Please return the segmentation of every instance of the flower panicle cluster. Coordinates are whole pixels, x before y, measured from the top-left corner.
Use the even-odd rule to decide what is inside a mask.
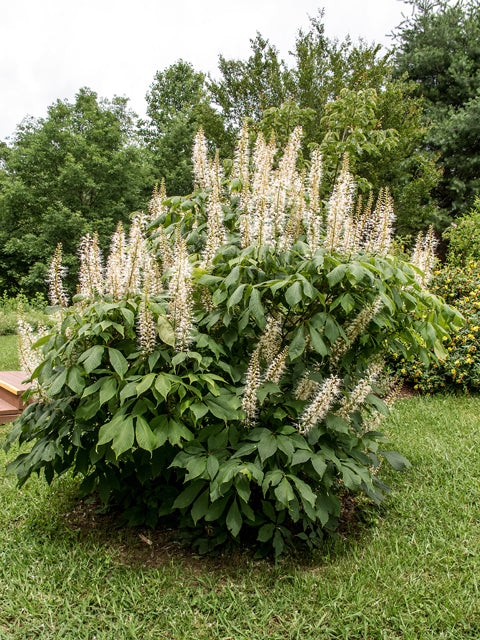
[[[207,241],[203,256],[203,266],[206,270],[210,268],[214,257],[219,248],[226,242],[226,231],[223,222],[222,194],[221,193],[223,177],[223,173],[220,166],[218,149],[214,160],[210,167],[210,181],[211,189],[208,196],[207,217]]]
[[[339,363],[341,359],[357,339],[365,330],[370,322],[381,310],[383,303],[381,299],[377,298],[373,303],[366,305],[354,319],[344,329],[346,340],[342,337],[339,337],[332,346],[330,360],[331,366],[334,367]]]
[[[156,345],[157,337],[156,328],[153,313],[149,307],[150,281],[150,277],[147,275],[144,279],[144,287],[142,299],[139,308],[139,312],[137,324],[137,330],[138,340],[141,350],[144,355],[148,355],[154,351]]]
[[[273,318],[269,316],[267,319],[267,325],[259,340],[258,346],[260,354],[269,365],[274,359],[278,353],[280,348],[282,337],[282,321],[279,319]]]
[[[392,198],[388,189],[384,188],[380,190],[375,208],[372,212],[373,198],[371,193],[363,211],[361,210],[362,202],[360,196],[356,216],[349,218],[345,228],[344,243],[344,250],[350,253],[364,252],[379,255],[387,255],[391,247],[393,238],[393,226],[395,218]]]
[[[349,162],[348,155],[345,155],[340,175],[328,203],[327,226],[326,234],[324,245],[329,251],[344,251],[345,237],[350,237],[351,213],[353,206],[356,186],[352,175],[349,170]]]
[[[170,299],[168,317],[174,328],[175,336],[175,347],[177,351],[187,351],[192,338],[193,322],[193,306],[194,308],[192,277],[192,267],[190,261],[186,243],[177,230],[175,242],[174,259],[174,263],[171,269],[171,275],[168,287],[168,291]]]
[[[384,399],[384,403],[390,411],[398,398],[404,383],[404,379],[400,377],[396,379],[390,380],[391,386],[390,390]],[[363,424],[363,432],[365,433],[378,430],[385,416],[376,409],[371,415]]]
[[[197,188],[206,189],[210,187],[210,173],[206,139],[202,128],[200,128],[197,133],[194,139],[193,151],[192,155],[193,165],[194,181]]]
[[[142,271],[145,263],[146,247],[143,228],[145,223],[144,216],[140,214],[134,217],[130,228],[128,244],[126,251],[126,255],[123,266],[123,281],[124,295],[139,293],[142,289]]]
[[[365,252],[385,256],[391,249],[394,219],[393,200],[387,189],[381,189],[375,208],[371,207],[371,199],[364,211],[353,213],[356,185],[349,167],[349,155],[345,155],[340,173],[327,206],[325,220],[320,199],[322,175],[322,158],[318,147],[312,154],[309,174],[296,168],[301,145],[302,128],[296,127],[289,138],[283,154],[278,158],[274,135],[268,143],[262,133],[257,136],[253,152],[250,157],[248,125],[244,123],[239,135],[232,176],[241,180],[241,185],[234,187],[240,190],[239,230],[242,247],[269,245],[279,251],[289,250],[301,234],[306,234],[311,255],[321,248],[346,254]],[[204,134],[200,128],[195,139],[193,158],[196,185],[210,191],[208,201],[208,239],[204,254],[204,266],[210,266],[216,251],[225,241],[225,231],[223,224],[221,182],[217,168],[218,162],[209,162]]]
[[[101,251],[99,246],[97,231],[92,236],[88,233],[81,239],[79,249],[80,266],[79,275],[79,293],[90,299],[94,299],[96,295],[103,295],[104,291],[104,278]]]
[[[35,333],[33,329],[29,323],[25,321],[21,314],[20,309],[20,316],[17,325],[17,333],[19,340],[19,361],[21,370],[26,372],[31,376],[43,360],[42,354],[40,349],[33,346],[39,339],[48,334],[46,328],[39,326]],[[36,393],[39,393],[41,397],[44,397],[44,393],[41,388],[36,379],[34,379],[31,384]]]
[[[235,151],[234,158],[233,174],[234,178],[239,178],[242,182],[242,187],[240,195],[242,208],[246,209],[248,201],[250,182],[250,167],[249,132],[246,120],[243,124],[239,135],[237,147]],[[248,235],[248,230],[244,232]]]
[[[160,190],[156,184],[151,199],[148,204],[148,208],[149,216],[148,222],[151,223],[158,218],[168,212],[168,207],[164,203],[167,198],[165,183],[164,178],[161,179]]]
[[[418,235],[411,260],[411,263],[419,269],[422,273],[420,274],[416,273],[416,281],[425,289],[433,277],[435,264],[435,251],[437,243],[437,240],[434,233],[433,226],[430,227],[425,235],[425,237],[421,231]]]
[[[124,290],[124,285],[123,281],[124,277],[126,256],[126,238],[121,220],[117,226],[116,230],[112,237],[109,256],[107,257],[105,275],[105,289],[115,300],[119,300],[123,296]]]
[[[312,398],[315,393],[320,388],[320,383],[310,378],[310,370],[307,370],[302,376],[295,390],[295,398],[298,400],[306,401]]]
[[[361,408],[366,398],[372,391],[372,387],[379,377],[384,368],[385,364],[383,360],[377,360],[370,365],[367,370],[365,375],[354,388],[349,395],[343,398],[338,414],[342,418],[349,420],[350,414]]]
[[[341,391],[342,380],[337,375],[332,375],[323,382],[318,389],[311,403],[306,408],[300,419],[298,427],[301,434],[306,435],[320,422],[325,418],[337,399]]]
[[[274,227],[274,241],[276,246],[281,245],[285,245],[285,240],[289,239],[290,235],[287,230],[293,213],[298,209],[297,199],[300,189],[303,188],[303,181],[298,173],[296,169],[297,159],[300,148],[302,135],[302,128],[298,126],[294,130],[290,136],[283,155],[279,162],[278,170],[273,173],[272,188],[272,205],[273,211],[272,215]],[[287,246],[280,246],[281,249],[290,248]]]
[[[256,393],[262,381],[260,366],[260,349],[257,347],[252,353],[246,375],[245,386],[242,401],[242,409],[245,414],[245,424],[252,427],[255,423],[257,415],[257,397]]]
[[[279,384],[287,368],[288,346],[281,349],[282,333],[282,321],[269,317],[266,328],[260,337],[259,341],[250,358],[250,362],[247,371],[242,406],[246,416],[245,421],[250,426],[254,424],[257,413],[257,399],[256,392],[260,385],[267,381]],[[266,367],[262,375],[262,366]]]
[[[287,365],[286,361],[288,356],[289,349],[287,345],[272,361],[268,367],[265,373],[264,377],[264,381],[273,383],[278,384],[282,378],[286,369]]]
[[[276,152],[276,146],[274,137],[267,143],[262,133],[257,136],[253,157],[253,172],[252,187],[244,213],[248,217],[248,221],[244,221],[243,230],[249,229],[249,236],[245,235],[242,239],[243,246],[268,244],[272,244],[274,230],[272,217],[271,178],[273,163]]]
[[[322,221],[320,197],[319,194],[323,171],[322,159],[320,149],[318,148],[313,151],[311,162],[311,166],[308,178],[308,208],[306,209],[304,217],[308,244],[313,255],[322,245]]]
[[[68,298],[63,285],[63,280],[68,270],[62,265],[62,244],[58,243],[48,270],[47,280],[49,285],[49,299],[52,306],[68,307]]]

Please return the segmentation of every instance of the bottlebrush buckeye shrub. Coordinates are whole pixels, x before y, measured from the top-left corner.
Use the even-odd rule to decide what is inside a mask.
[[[383,456],[397,469],[406,463],[399,454],[384,450],[384,438],[375,428],[386,408],[375,391],[386,351],[411,349],[425,355],[434,344],[437,348],[458,316],[444,302],[422,288],[417,268],[389,255],[393,220],[392,200],[385,190],[373,208],[371,201],[354,211],[354,185],[346,160],[327,207],[318,198],[322,159],[314,152],[308,173],[296,170],[301,134],[296,128],[281,158],[274,144],[259,137],[251,150],[246,128],[242,130],[231,174],[226,179],[217,158],[209,160],[202,132],[197,135],[194,152],[196,191],[188,197],[167,199],[162,191],[155,193],[147,215],[135,216],[128,239],[120,226],[113,239],[110,254],[103,265],[95,236],[82,240],[79,293],[70,307],[62,307],[59,330],[37,341],[44,358],[32,373],[43,395],[19,417],[7,441],[33,444],[10,465],[22,484],[31,474],[43,470],[47,481],[69,469],[83,477],[82,491],[98,491],[104,502],[121,505],[130,522],[156,525],[160,518],[194,531],[199,546],[205,550],[230,538],[252,541],[279,554],[288,543],[315,544],[336,525],[342,491],[363,491],[378,502],[387,488],[374,473]],[[49,275],[53,302],[65,305],[59,248]]]

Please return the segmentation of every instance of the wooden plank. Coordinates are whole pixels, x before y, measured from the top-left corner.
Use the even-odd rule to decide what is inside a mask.
[[[4,424],[12,421],[18,416],[22,413],[17,408],[6,401],[0,398],[0,424]]]
[[[29,388],[30,384],[24,382],[29,376],[29,374],[23,371],[5,371],[0,373],[0,387],[15,395],[20,396]]]

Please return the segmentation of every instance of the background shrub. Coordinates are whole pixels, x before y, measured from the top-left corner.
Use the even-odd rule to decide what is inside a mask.
[[[401,372],[415,389],[427,394],[448,391],[468,393],[477,392],[480,388],[480,353],[479,349],[480,329],[480,262],[470,260],[463,266],[457,266],[448,263],[435,271],[434,278],[430,286],[432,291],[443,298],[464,316],[465,324],[443,340],[447,355],[445,359],[427,364],[417,358],[410,361],[405,358],[397,358]]]
[[[471,260],[480,260],[480,198],[476,197],[473,208],[465,215],[460,217],[445,230],[443,236],[449,243],[448,262],[457,266],[465,265]]]
[[[38,294],[34,299],[28,299],[24,294],[19,294],[14,297],[10,297],[5,291],[0,299],[0,335],[12,335],[17,333],[17,326],[20,315],[36,330],[41,326],[53,327],[55,322],[50,315],[46,313],[48,302],[42,294]]]

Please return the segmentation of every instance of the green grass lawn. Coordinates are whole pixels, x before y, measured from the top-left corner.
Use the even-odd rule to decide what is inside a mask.
[[[16,335],[0,335],[0,371],[15,370],[19,370],[19,365],[17,349],[18,339]]]
[[[253,560],[246,554],[204,559],[162,542],[161,537],[142,530],[114,529],[107,517],[95,513],[93,505],[74,503],[75,485],[69,478],[55,481],[49,490],[43,480],[31,479],[19,492],[12,477],[2,479],[0,490],[0,639],[12,640],[37,638],[46,640],[189,639],[278,640],[282,639],[363,640],[479,639],[480,635],[480,460],[480,398],[431,397],[400,400],[386,425],[394,446],[411,460],[413,467],[402,474],[382,468],[382,475],[394,489],[381,510],[365,503],[359,515],[361,521],[312,558],[290,558],[277,563]],[[1,475],[6,454],[0,453]]]

